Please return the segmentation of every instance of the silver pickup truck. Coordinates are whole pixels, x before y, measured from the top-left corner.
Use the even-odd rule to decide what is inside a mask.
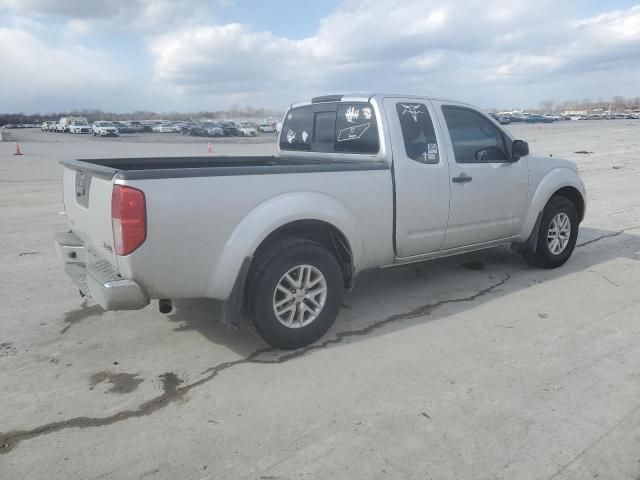
[[[171,312],[171,299],[205,297],[224,301],[222,319],[233,325],[246,318],[267,343],[280,348],[295,348],[314,342],[328,330],[341,310],[343,290],[353,288],[356,275],[364,270],[422,261],[509,243],[532,264],[546,269],[561,266],[571,256],[585,211],[585,190],[574,163],[556,158],[531,156],[526,142],[516,139],[484,112],[464,103],[427,97],[376,94],[323,96],[291,106],[286,114],[279,139],[279,156],[268,157],[130,158],[64,161],[64,200],[69,231],[55,236],[66,270],[86,295],[108,310],[144,308],[153,299],[159,299],[160,312]]]

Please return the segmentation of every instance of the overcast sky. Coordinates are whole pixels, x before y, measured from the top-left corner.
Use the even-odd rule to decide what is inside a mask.
[[[188,0],[0,0],[0,64],[3,70],[0,88],[0,112],[42,112],[95,107],[118,112],[135,110],[182,111],[225,109],[234,104],[283,109],[291,102],[326,93],[385,91],[451,97],[486,107],[536,106],[544,99],[562,100],[640,95],[640,3],[620,0],[519,0],[515,1],[469,0],[321,0]]]

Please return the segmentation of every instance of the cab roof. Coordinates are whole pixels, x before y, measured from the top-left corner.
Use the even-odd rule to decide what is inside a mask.
[[[290,108],[294,108],[314,104],[323,103],[346,102],[367,102],[374,98],[378,99],[387,98],[411,98],[444,101],[448,101],[458,103],[467,103],[455,100],[425,95],[405,94],[400,94],[394,93],[390,94],[378,93],[349,93],[347,94],[331,94],[313,97],[310,101],[297,102],[291,104]]]

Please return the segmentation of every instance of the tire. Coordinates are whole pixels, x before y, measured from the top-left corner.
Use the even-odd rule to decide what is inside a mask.
[[[267,247],[255,260],[249,272],[245,301],[245,306],[248,319],[255,330],[269,345],[282,349],[293,349],[309,345],[324,335],[334,322],[341,308],[344,289],[342,270],[334,255],[322,245],[316,242],[299,238],[289,238]],[[301,282],[299,291],[286,278],[287,273],[290,279],[300,282],[300,276],[307,279],[306,285]],[[319,293],[309,299],[308,292],[318,292],[325,289],[324,295]],[[281,305],[280,318],[276,314],[275,307]]]
[[[578,233],[579,222],[578,221],[578,213],[575,204],[570,200],[562,196],[554,196],[549,201],[545,207],[541,220],[535,253],[524,253],[525,260],[533,266],[546,269],[552,269],[562,266],[570,257],[575,247]],[[552,246],[559,250],[561,243],[554,244],[550,236],[554,233],[549,230],[555,218],[557,227],[564,219],[563,215],[568,218],[569,226],[568,238],[563,248],[559,251],[552,251]],[[563,239],[567,237],[566,232],[562,237]]]

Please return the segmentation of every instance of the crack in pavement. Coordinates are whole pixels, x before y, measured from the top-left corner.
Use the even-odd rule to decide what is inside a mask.
[[[51,433],[69,428],[88,428],[104,426],[123,420],[148,415],[177,399],[179,395],[179,386],[182,381],[174,373],[166,373],[160,376],[163,386],[163,393],[139,405],[136,409],[130,410],[124,410],[107,417],[76,417],[66,420],[45,424],[30,430],[15,431],[5,434],[0,434],[0,453],[7,453],[13,449],[20,441]]]
[[[257,360],[252,363],[281,363],[301,356],[310,351],[322,349],[328,346],[340,343],[345,339],[350,337],[367,335],[389,324],[400,321],[413,319],[423,316],[430,315],[432,311],[444,305],[449,304],[472,302],[479,298],[492,292],[503,285],[511,279],[512,275],[510,272],[501,280],[469,296],[453,299],[446,299],[433,303],[421,305],[407,312],[392,315],[376,322],[374,322],[360,329],[343,331],[336,333],[335,337],[326,340],[318,344],[313,344],[290,353],[284,354],[274,360],[265,361]]]
[[[637,405],[635,408],[625,415],[617,422],[594,440],[586,447],[564,464],[560,466],[560,468],[549,477],[548,480],[554,480],[562,474],[601,441],[612,433],[640,410],[640,405]]]
[[[221,372],[243,364],[279,364],[302,356],[311,351],[318,350],[340,343],[351,337],[367,335],[389,324],[428,315],[441,306],[458,303],[471,302],[498,289],[511,279],[513,274],[509,273],[501,280],[469,296],[452,299],[446,299],[433,303],[421,305],[407,312],[392,315],[358,329],[339,332],[332,338],[279,356],[274,359],[258,359],[263,354],[278,351],[267,347],[259,349],[243,358],[232,361],[223,362],[202,372],[205,377],[186,385],[180,386],[181,381],[173,374],[165,374],[160,377],[163,382],[163,393],[141,404],[136,408],[121,411],[107,417],[76,417],[66,420],[45,424],[30,430],[13,431],[0,435],[0,454],[10,452],[21,441],[70,428],[91,428],[109,425],[132,418],[137,418],[149,415],[179,399],[191,390],[216,378]],[[618,236],[627,231],[640,228],[639,225],[596,237],[575,246],[582,247],[604,239]],[[77,314],[88,308],[83,308],[68,313]],[[71,322],[61,333],[67,330],[75,322]]]
[[[586,246],[604,239],[619,236],[627,231],[636,229],[640,228],[640,224],[635,226],[629,227],[621,230],[606,234],[600,236],[590,240],[581,243],[576,245],[576,248],[578,248]]]
[[[225,370],[245,364],[279,364],[302,356],[311,351],[325,348],[330,345],[338,344],[348,338],[358,336],[364,336],[391,323],[412,319],[431,314],[433,310],[447,304],[471,302],[494,291],[510,280],[513,274],[509,273],[501,280],[467,297],[448,299],[419,306],[407,312],[392,315],[359,329],[339,332],[332,338],[318,344],[313,344],[286,354],[281,355],[274,359],[257,359],[260,355],[273,352],[278,350],[267,347],[258,349],[246,357],[232,361],[223,362],[202,372],[205,376],[198,380],[180,387],[180,380],[173,374],[165,374],[160,377],[163,382],[163,393],[141,404],[136,408],[121,411],[106,417],[91,417],[83,416],[46,424],[27,430],[19,430],[6,433],[0,433],[0,454],[5,454],[11,451],[22,441],[63,430],[71,428],[91,428],[105,426],[132,418],[137,418],[149,415],[181,398],[191,390],[212,380]]]

